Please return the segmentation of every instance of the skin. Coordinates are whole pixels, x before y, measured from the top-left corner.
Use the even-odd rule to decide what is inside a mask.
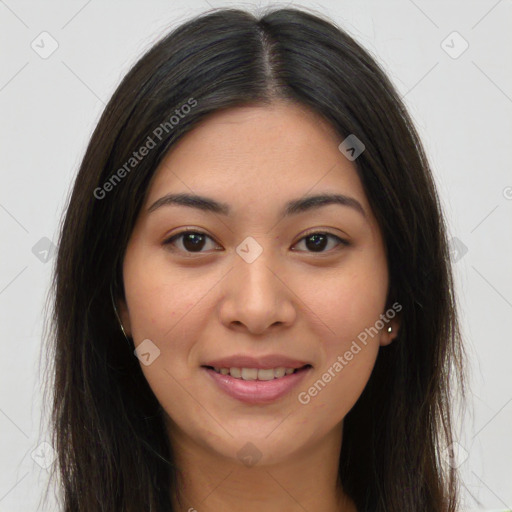
[[[136,346],[148,338],[161,352],[151,364],[140,366],[165,412],[169,435],[180,473],[183,504],[176,510],[223,511],[268,511],[355,512],[354,504],[336,483],[344,417],[359,398],[370,376],[380,347],[390,343],[399,327],[399,315],[389,322],[352,358],[308,404],[299,403],[298,394],[309,389],[348,350],[363,330],[375,324],[385,310],[389,279],[384,243],[354,165],[337,148],[343,139],[325,121],[302,106],[280,102],[272,105],[235,108],[212,114],[181,139],[164,158],[156,172],[127,247],[123,267],[126,302],[118,303],[125,332],[133,338]],[[298,387],[272,404],[248,405],[221,392],[200,365],[214,358],[239,354],[282,354],[308,362],[314,367]],[[363,206],[365,216],[352,207],[332,204],[285,218],[278,216],[286,201],[321,192],[340,193],[356,199]],[[180,205],[162,206],[149,214],[146,210],[158,199],[171,192],[197,193],[229,204],[233,211],[229,217]],[[239,256],[235,249],[248,237],[254,238],[264,251],[250,264]],[[208,234],[197,250],[181,236],[170,245],[163,243],[174,234],[192,229]],[[312,229],[348,240],[348,247],[330,237],[319,251],[305,237]],[[262,458],[247,468],[236,453],[250,441]]]

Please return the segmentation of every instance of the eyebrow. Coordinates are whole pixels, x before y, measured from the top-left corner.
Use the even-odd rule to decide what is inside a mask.
[[[328,205],[335,204],[349,207],[359,212],[362,216],[366,218],[366,214],[364,209],[359,201],[352,197],[340,194],[323,194],[307,196],[289,201],[285,206],[281,213],[282,218],[320,208]],[[226,216],[231,215],[231,208],[228,204],[206,197],[194,194],[182,193],[175,194],[171,193],[162,197],[156,201],[148,208],[147,212],[150,213],[163,206],[174,205],[185,206]]]

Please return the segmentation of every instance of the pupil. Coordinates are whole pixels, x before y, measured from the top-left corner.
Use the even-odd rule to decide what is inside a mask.
[[[196,233],[190,233],[184,236],[183,243],[184,247],[188,250],[192,251],[195,249],[202,249],[204,243],[204,239],[203,235]]]
[[[306,244],[308,247],[308,249],[318,249],[322,250],[326,246],[326,242],[327,238],[324,234],[314,234],[306,238]],[[314,241],[313,245],[309,245],[308,241]],[[321,239],[323,240],[318,240]]]

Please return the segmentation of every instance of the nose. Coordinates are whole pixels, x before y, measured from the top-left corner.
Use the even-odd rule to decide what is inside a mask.
[[[295,295],[287,284],[285,275],[276,265],[271,263],[264,255],[266,250],[254,261],[249,263],[241,259],[236,262],[234,267],[227,275],[223,281],[224,291],[219,313],[222,322],[227,328],[248,332],[255,335],[263,334],[270,328],[284,327],[292,325],[296,316]]]

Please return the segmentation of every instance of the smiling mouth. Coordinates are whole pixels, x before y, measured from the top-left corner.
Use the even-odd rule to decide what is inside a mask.
[[[290,375],[304,371],[312,367],[309,363],[299,368],[289,368],[281,367],[261,369],[255,368],[239,368],[235,367],[227,368],[221,368],[210,366],[204,366],[202,367],[213,371],[218,374],[229,376],[235,379],[248,381],[252,381],[256,380],[261,381],[269,381],[283,378]]]

